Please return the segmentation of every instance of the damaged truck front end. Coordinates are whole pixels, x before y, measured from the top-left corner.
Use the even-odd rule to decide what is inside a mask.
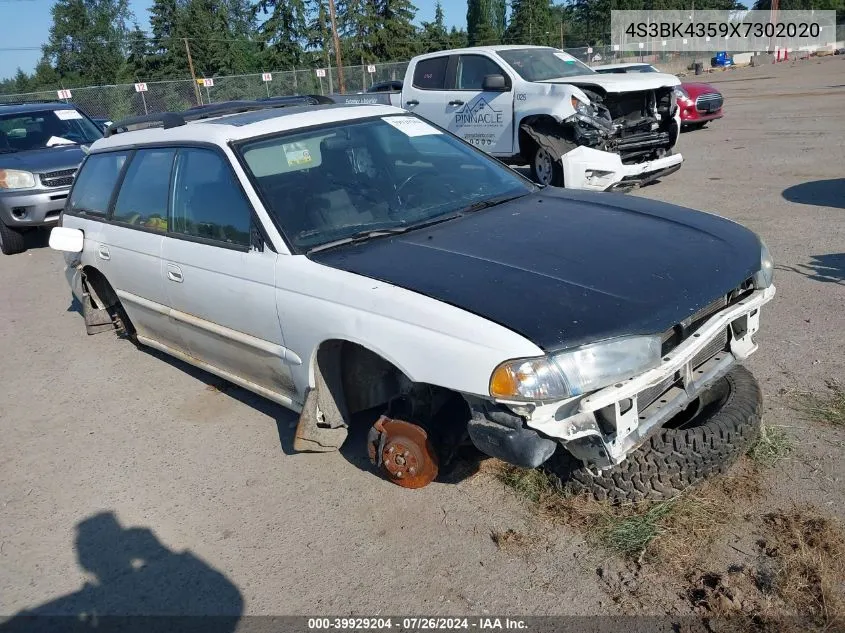
[[[684,157],[671,151],[679,136],[680,120],[673,87],[669,85],[635,89],[624,89],[614,86],[606,88],[599,84],[547,84],[541,87],[543,94],[532,97],[533,112],[524,112],[519,124],[520,144],[544,150],[556,164],[559,182],[545,182],[573,188],[601,191],[628,190],[648,183],[678,170]],[[539,112],[537,101],[547,101],[548,114]]]

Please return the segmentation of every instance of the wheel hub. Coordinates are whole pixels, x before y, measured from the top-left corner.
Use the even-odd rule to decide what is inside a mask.
[[[370,461],[379,468],[390,481],[405,488],[421,488],[427,485],[437,477],[439,466],[437,456],[425,430],[421,427],[411,423],[382,416],[371,428],[368,438],[368,450]]]

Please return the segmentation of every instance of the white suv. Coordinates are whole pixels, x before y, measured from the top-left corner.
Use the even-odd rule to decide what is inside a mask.
[[[735,364],[754,351],[761,306],[774,296],[771,258],[757,235],[726,219],[640,198],[539,187],[457,137],[406,111],[382,105],[320,105],[305,97],[271,102],[229,103],[177,114],[150,115],[112,124],[105,138],[94,143],[79,172],[51,246],[65,252],[68,280],[81,303],[89,334],[112,328],[301,413],[294,446],[299,450],[334,451],[344,442],[352,414],[372,412],[368,446],[371,459],[391,481],[410,487],[426,486],[462,444],[474,444],[483,452],[529,468],[571,454],[579,460],[566,475],[602,496],[668,495],[728,463],[754,439],[759,424],[760,392],[751,374]],[[658,461],[673,473],[671,482],[644,475]],[[675,450],[660,452],[660,442],[674,443]]]

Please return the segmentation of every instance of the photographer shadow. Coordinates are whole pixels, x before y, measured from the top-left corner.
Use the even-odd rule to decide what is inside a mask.
[[[0,625],[0,633],[54,631],[72,632],[93,631],[143,631],[147,632],[192,631],[211,633],[230,633],[236,629],[244,607],[243,597],[237,587],[222,574],[188,551],[175,553],[162,544],[149,528],[122,528],[112,512],[102,512],[77,523],[76,547],[79,565],[94,577],[93,582],[86,582],[79,590],[30,609],[25,609]]]

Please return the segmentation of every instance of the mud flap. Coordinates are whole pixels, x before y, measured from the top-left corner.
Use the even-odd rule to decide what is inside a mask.
[[[83,290],[82,299],[82,311],[86,328],[87,334],[92,335],[107,331],[111,331],[115,329],[115,324],[109,311],[105,308],[95,308],[91,299],[91,294]]]
[[[309,388],[306,394],[305,401],[296,430],[293,446],[294,450],[302,452],[330,452],[338,450],[344,442],[348,434],[348,426],[341,416],[326,416],[324,406],[328,409],[334,408],[333,403],[325,402],[319,396],[319,388]],[[337,420],[332,427],[331,419]]]

